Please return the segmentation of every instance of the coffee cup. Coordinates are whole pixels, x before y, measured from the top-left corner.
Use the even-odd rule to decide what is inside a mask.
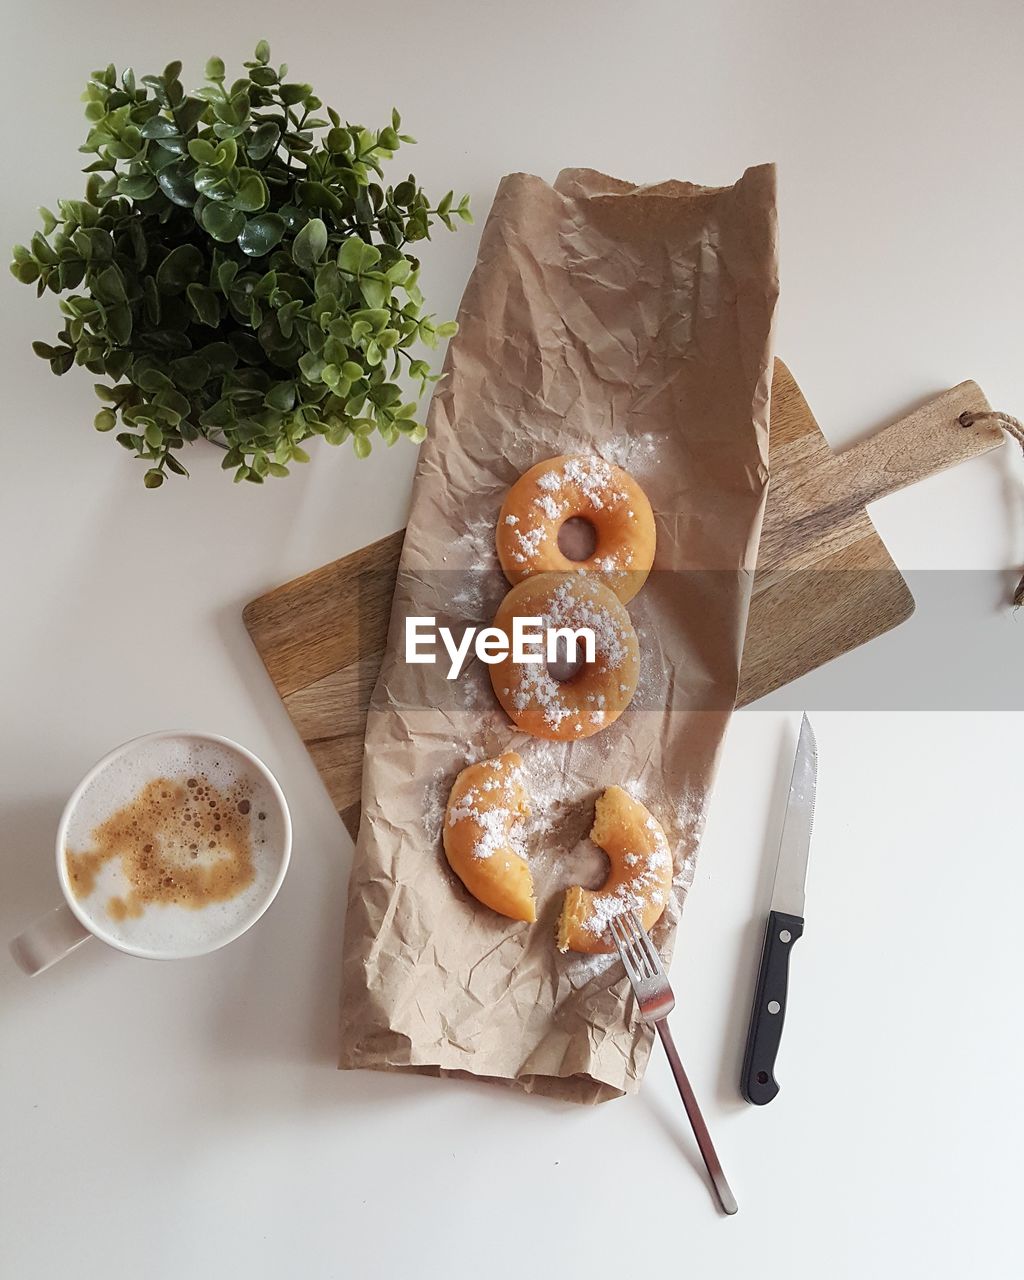
[[[267,766],[246,748],[219,735],[165,730],[131,740],[102,758],[79,783],[63,810],[56,836],[57,876],[65,901],[32,924],[9,944],[16,963],[29,975],[40,973],[93,937],[132,956],[150,959],[176,959],[208,954],[240,936],[261,917],[277,894],[289,864],[292,836],[290,815],[283,792]]]

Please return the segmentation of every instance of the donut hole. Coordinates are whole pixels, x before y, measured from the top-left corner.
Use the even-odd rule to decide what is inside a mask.
[[[586,561],[593,556],[597,545],[597,532],[595,526],[584,517],[574,516],[565,521],[560,527],[557,538],[558,548],[567,559],[576,562]]]
[[[568,683],[577,677],[587,664],[582,656],[583,650],[582,644],[576,646],[576,656],[571,661],[568,654],[568,639],[564,636],[557,636],[555,643],[555,659],[546,663],[548,673],[552,678],[560,683]]]
[[[569,855],[570,868],[575,878],[569,882],[580,884],[592,891],[600,889],[605,883],[611,873],[611,863],[606,852],[593,842],[588,836],[578,842]]]

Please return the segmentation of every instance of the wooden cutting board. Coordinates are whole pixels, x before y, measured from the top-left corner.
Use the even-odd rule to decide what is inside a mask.
[[[990,406],[975,382],[964,382],[910,415],[839,455],[832,452],[786,365],[776,361],[772,391],[770,449],[771,480],[746,637],[737,705],[745,705],[901,623],[914,611],[912,595],[863,508],[866,504],[1002,443],[1001,430],[986,423],[963,429],[956,419],[965,409],[984,410]],[[366,711],[382,658],[404,531],[399,531],[254,600],[244,611],[245,625],[350,834],[357,835]]]

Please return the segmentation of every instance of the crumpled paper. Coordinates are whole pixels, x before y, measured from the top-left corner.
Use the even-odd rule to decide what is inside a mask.
[[[510,174],[498,188],[429,417],[429,434],[419,457],[386,654],[368,714],[360,828],[351,880],[344,946],[341,1066],[481,1077],[578,1102],[598,1102],[637,1089],[650,1052],[651,1032],[637,1022],[618,958],[557,953],[553,931],[566,884],[602,880],[602,861],[586,840],[596,795],[612,782],[630,787],[663,823],[675,853],[674,896],[653,935],[666,958],[693,870],[718,752],[733,703],[766,488],[772,332],[777,295],[775,171],[767,165],[749,169],[734,186],[714,190],[676,181],[640,188],[588,170],[565,170],[553,187],[532,175]],[[494,701],[486,668],[474,660],[459,681],[445,680],[445,666],[409,666],[402,655],[406,616],[434,615],[447,626],[488,625],[508,585],[497,567],[492,534],[508,486],[538,460],[572,452],[596,452],[631,471],[651,499],[659,528],[655,571],[629,608],[644,653],[640,688],[619,722],[576,744],[542,742],[517,732]],[[534,807],[530,839],[540,918],[534,926],[507,920],[472,900],[446,864],[439,837],[448,788],[465,763],[511,748],[523,755]]]

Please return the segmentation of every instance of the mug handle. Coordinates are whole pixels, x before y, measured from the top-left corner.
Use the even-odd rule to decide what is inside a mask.
[[[63,958],[93,936],[81,923],[65,902],[38,919],[10,942],[9,949],[17,965],[29,976],[35,976]]]

